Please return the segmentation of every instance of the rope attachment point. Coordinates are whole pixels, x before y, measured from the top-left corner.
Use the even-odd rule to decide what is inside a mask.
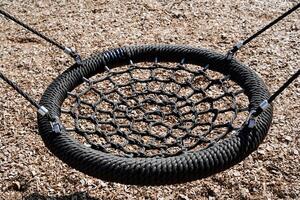
[[[38,110],[38,113],[42,115],[42,116],[46,116],[44,115],[48,114],[48,109],[43,106],[40,106]]]
[[[261,102],[256,110],[251,110],[249,113],[249,114],[248,118],[246,122],[248,127],[249,128],[251,129],[255,127],[256,123],[256,119],[258,116],[260,114],[269,107],[270,103],[267,101],[269,100],[265,100]]]
[[[64,50],[64,52],[73,58],[77,64],[81,64],[82,60],[81,61],[81,56],[74,50],[68,47],[65,47]]]
[[[243,46],[250,42],[261,34],[274,25],[287,16],[296,10],[300,7],[300,3],[297,4],[281,15],[258,31],[246,39],[237,43],[232,49],[227,52],[226,58],[229,62],[230,61],[236,52]]]
[[[48,42],[60,49],[64,51],[65,53],[69,55],[74,59],[77,64],[81,64],[81,58],[79,54],[75,51],[68,47],[65,47],[65,46],[50,38],[45,35],[37,30],[36,30],[18,19],[13,16],[7,12],[1,9],[0,10],[0,14],[4,16],[5,18],[13,21],[24,28]]]
[[[234,45],[232,49],[227,52],[226,57],[227,60],[231,60],[236,52],[244,45],[244,41],[239,41],[238,43]]]
[[[61,133],[63,129],[63,127],[59,119],[59,117],[55,116],[56,117],[51,117],[49,114],[49,113],[48,109],[43,106],[40,106],[38,110],[38,113],[43,116],[47,116],[50,121],[51,126],[54,133]]]
[[[249,115],[247,120],[246,123],[249,129],[250,128],[254,128],[256,124],[256,119],[263,111],[267,109],[272,102],[295,80],[300,76],[300,69],[297,70],[282,86],[276,91],[275,91],[273,95],[272,94],[268,100],[266,100],[262,101],[256,109],[249,112]]]
[[[59,119],[59,117],[55,116],[54,121],[49,122],[51,123],[51,126],[54,133],[58,134],[62,133],[63,129],[63,126]]]

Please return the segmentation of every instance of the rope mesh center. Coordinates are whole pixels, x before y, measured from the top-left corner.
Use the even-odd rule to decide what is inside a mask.
[[[179,63],[167,63],[149,62],[135,64],[131,61],[130,65],[112,69],[103,73],[95,75],[89,79],[84,78],[84,83],[79,86],[69,93],[62,106],[61,115],[61,120],[67,132],[80,142],[94,149],[119,156],[134,157],[165,157],[177,155],[187,151],[195,151],[203,149],[218,142],[238,130],[245,121],[248,114],[248,99],[243,93],[242,89],[227,76],[209,69],[209,66],[201,66]]]

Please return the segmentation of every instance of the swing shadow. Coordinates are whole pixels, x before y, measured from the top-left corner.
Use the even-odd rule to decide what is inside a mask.
[[[37,193],[33,193],[29,195],[22,198],[22,200],[100,200],[99,198],[88,196],[90,195],[86,192],[75,192],[75,193],[68,195],[52,197],[47,195],[42,195]]]

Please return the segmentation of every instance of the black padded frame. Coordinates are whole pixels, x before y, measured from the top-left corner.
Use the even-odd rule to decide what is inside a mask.
[[[46,117],[38,116],[38,123],[40,135],[48,148],[55,155],[70,166],[82,172],[94,177],[107,181],[117,182],[125,184],[146,185],[157,185],[181,183],[195,180],[206,177],[229,168],[244,159],[258,147],[265,137],[271,124],[273,107],[269,106],[258,118],[255,128],[250,130],[246,127],[242,128],[238,133],[217,143],[203,150],[188,152],[177,156],[164,158],[126,158],[113,155],[94,150],[81,144],[66,133],[57,134],[52,131],[50,122]],[[43,95],[40,104],[48,108],[52,116],[60,116],[60,108],[68,93],[83,82],[83,77],[89,78],[94,75],[105,71],[105,66],[116,67],[128,64],[131,59],[136,63],[148,61],[153,62],[155,58],[160,62],[180,62],[183,57],[186,64],[204,65],[209,64],[210,69],[221,73],[225,75],[230,75],[230,79],[234,81],[244,89],[244,93],[249,97],[249,109],[256,108],[260,102],[268,98],[269,93],[263,81],[252,70],[233,59],[228,61],[225,56],[208,50],[183,46],[161,45],[146,45],[144,46],[133,46],[115,49],[95,55],[83,61],[81,65],[75,64],[58,77],[54,81],[47,89]]]

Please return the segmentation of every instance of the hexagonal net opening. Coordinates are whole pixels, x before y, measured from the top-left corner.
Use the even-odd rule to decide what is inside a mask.
[[[208,147],[237,132],[241,127],[247,118],[249,101],[241,88],[226,75],[210,70],[209,66],[202,66],[180,63],[153,63],[145,62],[136,64],[132,64],[112,69],[87,79],[83,78],[84,82],[68,94],[62,106],[61,113],[61,120],[67,132],[81,143],[96,150],[120,156],[133,157],[165,157],[177,155],[189,151],[197,151]]]

